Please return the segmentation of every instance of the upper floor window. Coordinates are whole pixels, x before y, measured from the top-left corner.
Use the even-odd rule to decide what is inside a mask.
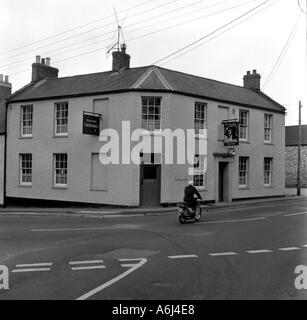
[[[247,157],[239,157],[239,177],[238,183],[239,187],[247,187],[248,185],[248,181],[249,163],[249,158]]]
[[[54,154],[54,162],[54,184],[55,186],[66,187],[67,185],[67,154],[65,153],[56,153],[58,154]]]
[[[33,105],[23,105],[25,106],[21,106],[21,136],[24,137],[31,137],[32,135],[33,117]]]
[[[32,154],[28,153],[24,153],[26,154],[21,154],[19,155],[20,167],[20,184],[23,185],[32,185]]]
[[[200,130],[205,129],[206,127],[206,104],[198,102],[195,102],[194,115],[194,125],[195,133],[198,134]]]
[[[161,97],[142,97],[142,118],[141,125],[142,129],[149,130],[147,131],[152,131],[161,129]]]
[[[242,141],[247,141],[248,139],[248,111],[242,110],[240,110],[239,113],[239,139]]]
[[[272,167],[273,159],[268,157],[265,157],[264,160],[264,185],[267,186],[271,186],[272,184]]]
[[[272,115],[268,114],[264,114],[264,142],[271,142],[272,140]]]
[[[68,129],[68,102],[62,102],[58,103],[55,103],[55,135],[59,136],[60,135],[67,135]]]

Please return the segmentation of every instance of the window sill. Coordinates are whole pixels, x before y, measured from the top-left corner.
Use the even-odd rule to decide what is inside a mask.
[[[244,143],[249,144],[251,143],[247,140],[239,140],[239,143]]]
[[[206,187],[202,186],[195,186],[196,190],[200,192],[202,192],[207,191]]]
[[[31,136],[19,136],[19,139],[32,139],[33,138],[32,134]]]
[[[67,185],[61,185],[63,186],[59,185],[55,185],[51,188],[54,189],[63,189],[61,190],[66,189],[67,189]]]
[[[53,138],[67,138],[68,136],[68,134],[64,135],[53,135]]]
[[[238,186],[238,190],[249,190],[249,187],[243,186]]]
[[[271,185],[263,185],[264,188],[268,189],[272,189],[275,188]]]
[[[268,142],[264,141],[264,144],[267,145],[275,145],[271,142]]]
[[[20,187],[31,188],[32,186],[32,184],[19,184],[18,187]]]

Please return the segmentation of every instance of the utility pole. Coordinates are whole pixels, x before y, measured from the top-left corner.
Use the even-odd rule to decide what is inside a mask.
[[[300,184],[300,175],[301,157],[301,111],[302,105],[300,100],[299,102],[299,118],[298,135],[298,148],[297,153],[298,151],[297,158],[297,196],[299,196],[301,195]]]

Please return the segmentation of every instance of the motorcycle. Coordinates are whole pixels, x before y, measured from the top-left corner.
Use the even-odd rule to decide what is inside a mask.
[[[177,205],[179,213],[179,219],[180,223],[192,222],[196,222],[200,221],[201,215],[201,210],[200,201],[198,198],[197,203],[195,210],[191,209],[193,208],[188,207],[187,203],[183,202],[184,203],[178,203]]]

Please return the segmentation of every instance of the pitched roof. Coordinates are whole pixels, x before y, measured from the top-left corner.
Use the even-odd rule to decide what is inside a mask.
[[[295,126],[286,126],[285,129],[285,142],[286,146],[297,146],[299,141],[299,126],[297,125],[293,125]],[[307,146],[307,124],[301,126],[301,145],[306,146]]]
[[[146,66],[134,68],[126,69],[119,72],[112,71],[52,79],[43,80],[35,84],[30,84],[13,94],[10,99],[10,102],[53,99],[61,97],[67,97],[108,93],[126,91],[143,91],[147,90],[156,91],[165,91],[203,98],[222,102],[267,109],[278,112],[285,113],[285,108],[261,92],[258,93],[250,89],[218,81],[176,71],[155,66]]]

